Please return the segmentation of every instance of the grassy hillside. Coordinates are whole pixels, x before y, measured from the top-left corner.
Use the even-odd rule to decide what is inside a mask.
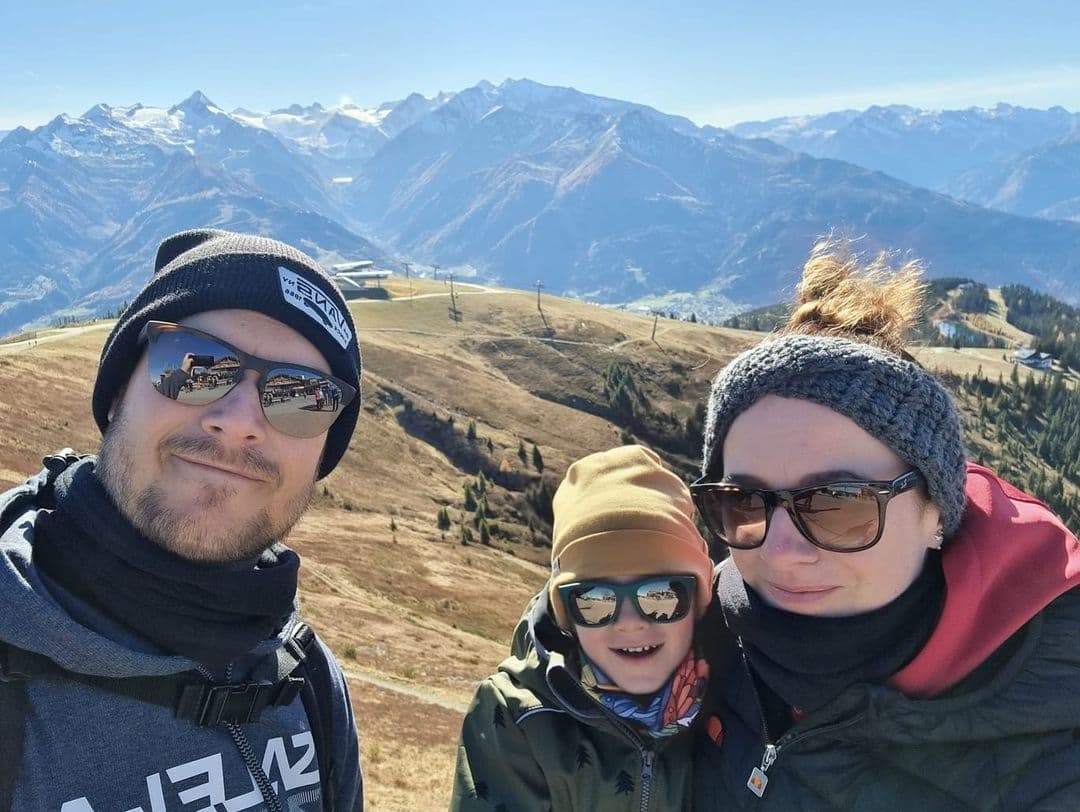
[[[352,302],[364,356],[363,410],[354,441],[338,469],[320,485],[316,502],[290,538],[305,558],[301,580],[303,608],[337,653],[346,669],[360,726],[370,810],[438,810],[448,801],[457,731],[474,684],[498,664],[521,609],[546,578],[548,498],[570,461],[636,437],[654,445],[689,479],[699,463],[701,410],[712,376],[737,352],[761,339],[761,334],[663,319],[648,318],[545,296],[538,311],[536,294],[456,284],[453,305],[444,282],[397,280],[389,286],[390,300]],[[93,451],[99,440],[88,406],[93,376],[108,324],[40,334],[0,346],[0,487],[16,483],[39,469],[41,457],[62,444]],[[926,348],[917,351],[924,364],[945,370],[977,435],[976,454],[991,463],[1024,444],[1012,470],[1023,485],[1039,469],[1052,482],[1036,441],[1014,433],[1052,418],[1035,412],[998,429],[1018,401],[1010,392],[1012,367],[998,350]],[[972,394],[973,378],[999,386],[1005,394]],[[1076,479],[1062,481],[1063,494],[1075,495]],[[1014,383],[1022,393],[1027,373]]]

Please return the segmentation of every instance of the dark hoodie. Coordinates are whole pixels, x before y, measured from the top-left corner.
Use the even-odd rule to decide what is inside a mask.
[[[176,812],[203,809],[255,812],[267,808],[229,732],[223,727],[200,727],[174,718],[170,709],[61,679],[40,676],[29,682],[21,765],[15,786],[13,812],[44,810],[51,812]],[[32,557],[36,509],[30,509],[0,529],[0,640],[47,657],[68,671],[107,677],[171,675],[196,669],[196,663],[184,657],[162,653],[53,583],[36,567]],[[266,710],[258,722],[243,726],[244,734],[287,810],[294,812],[322,811],[319,770],[311,729],[299,696],[291,705]],[[359,764],[354,722],[342,674],[332,665],[335,761]],[[232,663],[232,681],[275,679],[273,654],[299,621],[295,612],[278,637],[266,640]],[[359,772],[343,771],[337,791],[338,809],[352,809],[359,804]],[[0,496],[2,504],[12,495],[11,491]]]
[[[718,625],[710,631],[720,639],[711,662],[718,705],[707,728],[711,736],[699,738],[695,759],[695,809],[860,810],[1080,810],[1080,542],[1042,503],[1012,487],[981,466],[968,465],[964,524],[942,553],[947,595],[941,618],[922,650],[884,685],[856,684],[794,724],[777,740],[762,798],[747,788],[753,772],[762,769],[766,746],[758,699],[734,640]]]

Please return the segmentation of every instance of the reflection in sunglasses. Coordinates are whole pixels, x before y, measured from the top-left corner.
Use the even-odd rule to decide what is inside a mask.
[[[318,370],[286,363],[267,360],[244,352],[211,335],[194,329],[162,322],[148,322],[141,336],[149,343],[148,364],[151,381],[156,390],[164,396],[186,405],[203,406],[222,398],[241,382],[247,369],[258,373],[257,386],[263,413],[270,425],[283,433],[299,437],[314,437],[328,430],[343,407],[355,397],[356,390],[346,382]]]

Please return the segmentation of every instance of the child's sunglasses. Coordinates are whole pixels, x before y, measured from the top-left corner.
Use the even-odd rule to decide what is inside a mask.
[[[356,389],[345,381],[319,370],[287,362],[271,361],[244,352],[212,335],[190,327],[159,321],[148,321],[138,338],[148,343],[148,367],[151,383],[162,396],[187,405],[202,406],[223,398],[243,379],[246,369],[258,372],[257,386],[264,416],[272,427],[287,435],[303,438],[315,437],[327,431],[356,394]]]
[[[710,531],[731,548],[742,550],[759,548],[764,542],[776,507],[782,506],[801,535],[818,548],[833,552],[849,553],[868,549],[879,541],[883,533],[887,504],[893,498],[924,483],[924,477],[913,469],[891,481],[843,481],[789,490],[768,490],[744,487],[733,483],[697,481],[689,487],[699,514]]]
[[[692,575],[653,575],[628,583],[616,583],[608,581],[582,581],[558,586],[558,592],[574,623],[584,627],[600,627],[610,624],[617,617],[624,598],[629,598],[641,618],[652,623],[671,623],[684,619],[690,612],[697,579]]]

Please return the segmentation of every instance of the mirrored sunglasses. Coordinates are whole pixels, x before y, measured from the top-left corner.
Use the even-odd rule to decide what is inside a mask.
[[[247,353],[208,333],[189,327],[161,321],[148,321],[138,339],[148,343],[148,367],[151,385],[163,396],[185,405],[202,406],[221,399],[242,381],[247,369],[258,372],[257,388],[264,416],[269,424],[281,433],[300,438],[311,438],[326,432],[357,393],[355,388],[343,380],[319,370],[287,362],[267,360]]]
[[[782,505],[800,534],[816,547],[833,552],[859,552],[875,545],[883,534],[887,503],[898,495],[924,484],[924,477],[913,469],[890,481],[843,481],[790,490],[768,490],[744,487],[735,483],[696,481],[689,487],[699,514],[710,531],[731,548],[744,550],[758,548],[764,543],[775,508]]]
[[[665,575],[648,577],[628,583],[617,583],[606,581],[582,581],[558,586],[558,592],[574,624],[586,627],[598,627],[610,624],[617,617],[624,598],[629,598],[641,618],[652,623],[672,623],[683,619],[689,614],[696,589],[696,578],[692,575]]]

